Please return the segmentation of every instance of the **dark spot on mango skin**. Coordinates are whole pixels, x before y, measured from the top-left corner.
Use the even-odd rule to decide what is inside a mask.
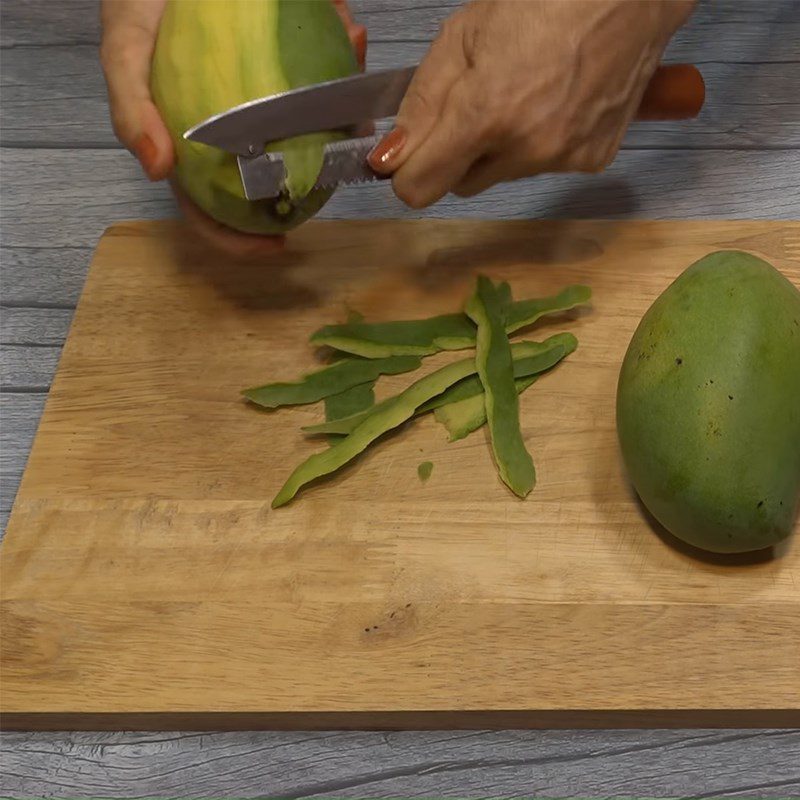
[[[707,425],[707,433],[709,436],[720,437],[722,434],[721,428],[720,428],[718,423],[712,420],[710,420]]]

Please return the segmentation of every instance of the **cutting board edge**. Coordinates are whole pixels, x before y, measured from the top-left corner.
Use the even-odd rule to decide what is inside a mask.
[[[365,730],[525,730],[548,729],[697,729],[706,728],[729,729],[756,728],[789,729],[800,727],[800,707],[785,709],[676,709],[583,711],[579,710],[481,711],[273,712],[122,712],[108,713],[56,712],[13,712],[0,714],[0,731],[111,731],[128,730],[151,731],[165,730],[188,731],[212,730],[216,731]]]

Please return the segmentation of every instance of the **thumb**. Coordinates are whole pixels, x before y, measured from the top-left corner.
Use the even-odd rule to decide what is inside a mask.
[[[160,180],[167,176],[174,166],[174,149],[170,135],[150,95],[149,84],[151,60],[164,3],[159,0],[104,0],[101,9],[103,33],[100,51],[100,58],[107,86],[112,123],[117,137],[138,158],[150,180]]]

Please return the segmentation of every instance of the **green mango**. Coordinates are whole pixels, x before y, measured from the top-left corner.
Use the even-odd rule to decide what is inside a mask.
[[[617,396],[617,429],[625,464],[634,486],[647,509],[672,534],[690,544],[709,551],[724,553],[755,551],[775,544],[791,535],[800,497],[800,291],[779,272],[760,258],[741,251],[717,251],[690,266],[650,307],[633,335],[620,372]]]
[[[322,164],[324,145],[343,134],[334,132],[311,134],[272,144],[267,149],[284,152],[287,175],[286,191],[278,198],[252,202],[245,198],[235,156],[222,150],[183,139],[184,131],[205,119],[241,103],[310,84],[343,77],[357,72],[356,56],[337,11],[329,0],[169,0],[163,15],[152,62],[151,87],[154,100],[172,136],[177,156],[176,178],[191,199],[215,220],[241,231],[263,234],[278,234],[298,225],[317,212],[331,196],[332,190],[311,190]]]

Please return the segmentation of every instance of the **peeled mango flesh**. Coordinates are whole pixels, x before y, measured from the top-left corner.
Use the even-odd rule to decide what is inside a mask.
[[[617,427],[625,464],[640,498],[654,517],[676,537],[705,550],[723,553],[755,551],[773,545],[790,536],[800,500],[800,290],[763,259],[741,251],[719,251],[694,263],[654,302],[641,321],[631,341],[621,369],[617,398]]]
[[[338,13],[328,0],[169,0],[163,15],[153,59],[151,85],[154,100],[170,132],[176,149],[178,182],[196,204],[217,221],[241,231],[275,235],[296,226],[317,212],[331,196],[332,190],[311,190],[322,163],[324,145],[342,135],[335,133],[316,133],[270,144],[268,150],[283,152],[287,174],[286,191],[278,198],[250,202],[245,198],[235,156],[219,149],[183,139],[184,131],[205,119],[241,103],[313,83],[344,77],[358,71],[354,52]]]

